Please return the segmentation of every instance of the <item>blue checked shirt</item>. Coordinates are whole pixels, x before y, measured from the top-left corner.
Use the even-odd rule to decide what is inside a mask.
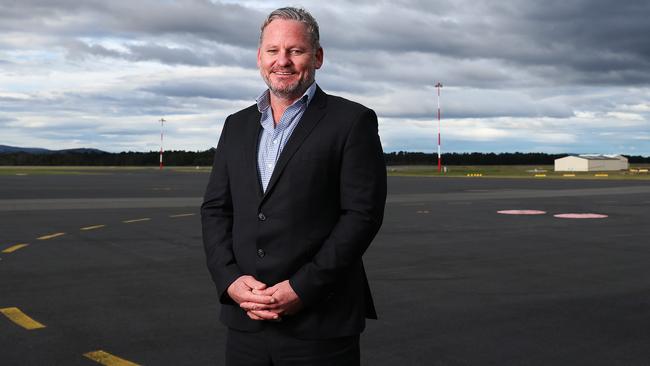
[[[261,114],[260,122],[263,128],[260,137],[258,147],[258,171],[263,190],[265,193],[279,156],[308,106],[309,102],[312,100],[316,90],[316,83],[314,82],[301,97],[285,110],[277,126],[275,126],[272,111],[270,105],[270,92],[267,88],[256,100],[258,109]]]

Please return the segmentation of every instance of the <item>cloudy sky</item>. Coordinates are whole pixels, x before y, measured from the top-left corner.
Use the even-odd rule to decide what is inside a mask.
[[[619,153],[650,156],[650,3],[646,0],[613,2],[602,0],[504,0],[498,1],[434,0],[350,1],[336,0],[290,3],[270,1],[151,0],[0,0],[0,145],[54,148],[94,147],[108,151],[146,151],[159,149],[159,118],[165,117],[165,149],[205,150],[216,145],[225,116],[249,105],[264,88],[255,64],[259,25],[269,11],[284,5],[303,6],[319,20],[326,64],[317,73],[317,83],[330,93],[356,100],[376,110],[380,119],[380,133],[385,151],[434,151],[436,147],[436,82],[441,81],[442,130],[443,152],[473,152]]]

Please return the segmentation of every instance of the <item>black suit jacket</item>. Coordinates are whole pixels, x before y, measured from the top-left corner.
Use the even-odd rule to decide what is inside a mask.
[[[241,275],[251,275],[270,286],[287,279],[305,306],[299,313],[284,317],[279,327],[299,338],[329,338],[358,334],[364,329],[366,317],[377,318],[361,257],[381,227],[386,196],[386,171],[377,126],[377,115],[366,107],[342,98],[328,95],[319,88],[280,155],[266,191],[262,192],[257,166],[257,147],[261,129],[260,114],[255,105],[229,116],[225,122],[215,155],[214,164],[201,209],[204,244],[208,268],[216,285],[222,305],[220,319],[229,327],[244,331],[259,331],[265,322],[251,320],[226,293],[229,285]]]

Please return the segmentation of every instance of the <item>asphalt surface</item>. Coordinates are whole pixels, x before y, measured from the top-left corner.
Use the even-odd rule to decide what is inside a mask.
[[[391,177],[384,226],[364,257],[380,320],[370,321],[362,337],[363,365],[650,365],[650,229],[650,182],[630,181]],[[0,251],[20,243],[30,244],[11,253],[0,253],[0,309],[15,307],[47,327],[28,331],[0,314],[0,365],[98,365],[83,354],[100,350],[140,365],[222,365],[225,329],[218,321],[218,303],[204,263],[198,208],[208,174],[154,171],[96,175],[0,176]],[[609,218],[577,220],[554,218],[558,213],[600,213]],[[499,215],[497,210],[530,209],[547,211],[546,215],[530,216]],[[41,240],[36,239],[58,233],[65,234]]]

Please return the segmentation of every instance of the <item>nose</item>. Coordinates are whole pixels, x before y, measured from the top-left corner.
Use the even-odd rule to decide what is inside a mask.
[[[289,56],[289,52],[285,50],[284,50],[280,52],[279,51],[278,56],[276,63],[280,66],[287,66],[291,64],[291,60]]]

